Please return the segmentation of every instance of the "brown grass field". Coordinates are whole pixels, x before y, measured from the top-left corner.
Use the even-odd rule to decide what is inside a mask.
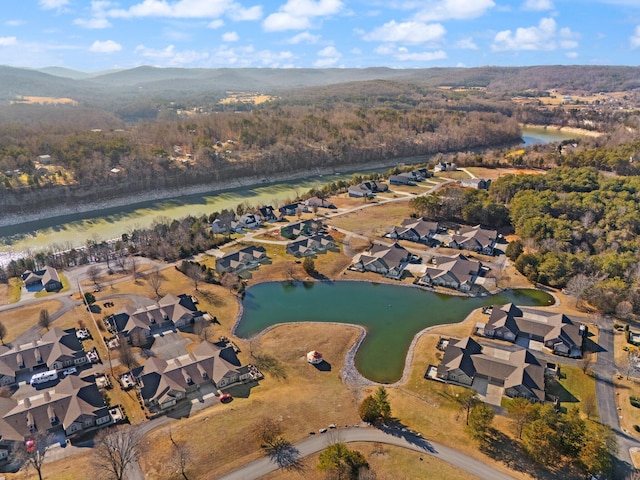
[[[60,302],[53,300],[46,300],[39,303],[26,306],[17,310],[12,310],[4,312],[0,312],[0,322],[6,327],[7,333],[4,342],[8,343],[29,329],[38,325],[39,318],[41,309],[47,309],[50,315],[56,312],[61,306]],[[54,323],[53,326],[58,325]]]
[[[368,208],[349,213],[336,218],[331,219],[329,223],[334,226],[348,230],[358,234],[374,236],[379,236],[385,234],[389,228],[400,223],[404,219],[409,217],[411,212],[409,205],[409,200],[405,201],[400,201]]]

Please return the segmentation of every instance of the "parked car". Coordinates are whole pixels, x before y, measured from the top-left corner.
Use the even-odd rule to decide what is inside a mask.
[[[70,367],[62,372],[63,375],[66,376],[77,373],[77,368],[75,367]]]
[[[225,403],[226,403],[232,400],[233,398],[231,394],[229,393],[224,393],[220,395],[219,400],[220,402]]]

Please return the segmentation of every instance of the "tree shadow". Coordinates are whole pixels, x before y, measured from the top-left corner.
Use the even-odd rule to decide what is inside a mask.
[[[580,401],[560,383],[554,379],[549,379],[547,383],[546,390],[548,394],[552,396],[558,398],[559,402],[564,402],[575,403]]]
[[[271,460],[278,465],[278,467],[286,470],[299,472],[303,472],[306,468],[301,458],[299,450],[294,446],[288,443],[287,445],[279,448],[275,448],[270,451],[268,455]]]

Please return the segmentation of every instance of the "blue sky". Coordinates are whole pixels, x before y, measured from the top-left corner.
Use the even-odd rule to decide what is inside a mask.
[[[3,0],[0,10],[0,64],[36,68],[54,65],[88,71],[151,65],[162,67],[357,67],[386,66],[396,68],[415,68],[454,66],[574,64],[640,65],[640,0],[135,0]]]

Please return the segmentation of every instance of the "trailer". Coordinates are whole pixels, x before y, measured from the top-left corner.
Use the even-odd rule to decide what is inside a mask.
[[[32,386],[38,384],[58,379],[58,374],[56,370],[51,370],[43,372],[34,374],[31,378],[30,383]]]

